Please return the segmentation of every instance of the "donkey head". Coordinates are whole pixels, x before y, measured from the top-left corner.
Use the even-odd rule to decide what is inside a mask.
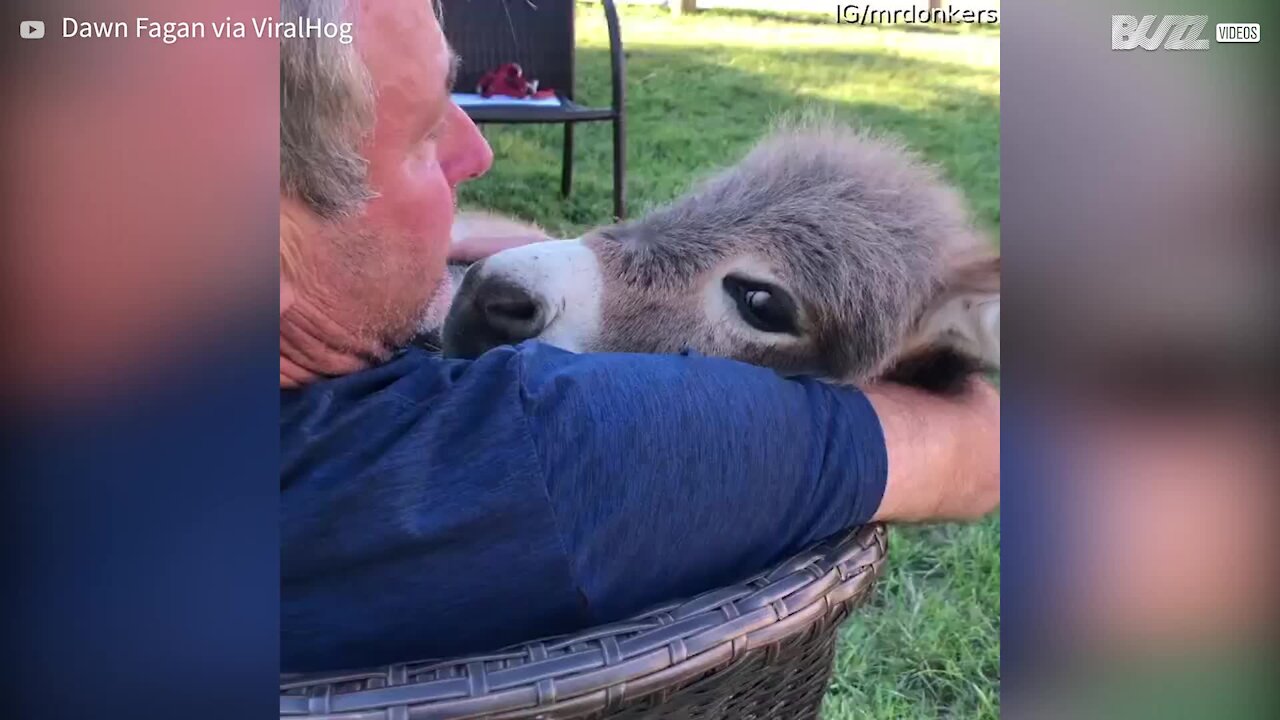
[[[975,230],[958,195],[898,145],[838,126],[786,127],[765,140],[736,165],[709,179],[679,200],[636,221],[597,229],[579,239],[538,243],[502,252],[470,268],[456,297],[443,333],[445,355],[473,358],[493,346],[534,338],[574,351],[678,352],[688,349],[771,367],[785,374],[808,374],[853,384],[884,375],[941,389],[981,365],[998,365],[999,264]]]

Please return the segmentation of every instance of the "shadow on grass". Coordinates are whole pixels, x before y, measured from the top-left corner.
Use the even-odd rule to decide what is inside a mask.
[[[961,65],[879,53],[818,50],[707,48],[633,45],[628,50],[628,197],[632,217],[679,194],[695,180],[738,159],[766,132],[777,116],[802,109],[830,115],[837,120],[895,134],[942,169],[967,194],[981,222],[998,224],[999,100],[996,94],[958,85],[976,78],[996,79],[997,75]],[[485,132],[494,148],[495,166],[487,177],[464,186],[460,195],[465,207],[481,207],[534,220],[555,234],[569,237],[608,220],[611,212],[612,154],[609,123],[579,124],[575,138],[574,189],[569,198],[561,199],[559,188],[563,127],[486,125]],[[578,99],[588,104],[607,104],[609,93],[608,54],[601,48],[579,48]],[[830,97],[829,86],[853,83],[849,98]]]
[[[761,22],[768,22],[799,25],[830,25],[835,24],[835,15],[834,10],[829,13],[820,13],[809,11],[793,11],[789,12],[769,10],[725,8],[701,8],[696,13],[698,17],[708,18],[720,18]]]
[[[999,35],[999,25],[987,23],[906,22],[901,15],[898,22],[873,22],[864,24],[848,21],[855,16],[851,12],[843,16],[844,22],[838,24],[836,8],[848,4],[832,2],[832,11],[823,13],[808,11],[782,11],[757,9],[713,8],[700,9],[697,13],[698,17],[721,18],[757,22],[766,22],[793,25],[812,25],[821,26],[845,24],[865,29],[870,29],[951,35],[977,34],[982,35]],[[864,11],[874,6],[864,5],[860,8]]]
[[[978,23],[903,23],[876,24],[859,27],[875,27],[880,29],[916,33],[965,36],[970,35],[989,37],[996,37],[1000,35],[1000,24]]]

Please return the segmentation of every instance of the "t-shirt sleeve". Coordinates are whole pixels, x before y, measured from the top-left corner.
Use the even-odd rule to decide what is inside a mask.
[[[879,418],[863,393],[809,379],[785,379],[770,370],[712,357],[606,354],[576,355],[534,344],[522,349],[522,400],[551,503],[578,584],[598,622],[618,619],[665,599],[686,596],[740,580],[826,536],[868,521],[879,507],[887,477],[887,454]]]

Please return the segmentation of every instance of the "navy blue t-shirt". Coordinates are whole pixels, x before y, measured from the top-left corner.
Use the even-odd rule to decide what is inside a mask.
[[[281,393],[282,670],[290,672],[354,667],[475,652],[618,620],[654,605],[741,580],[833,533],[870,520],[881,502],[887,475],[886,450],[879,420],[862,393],[805,379],[785,379],[769,370],[722,359],[682,355],[574,354],[532,342],[493,350],[474,361],[445,360],[421,350],[408,350],[380,367]]]

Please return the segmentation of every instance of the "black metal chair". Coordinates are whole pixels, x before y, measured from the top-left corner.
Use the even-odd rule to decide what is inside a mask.
[[[615,218],[622,219],[626,216],[625,187],[626,168],[625,63],[616,10],[612,0],[602,0],[610,38],[612,93],[611,107],[585,107],[575,102],[574,75],[575,59],[574,0],[443,0],[444,32],[462,62],[456,87],[462,92],[474,92],[482,75],[507,62],[520,63],[526,77],[538,79],[541,87],[556,90],[557,106],[486,105],[464,108],[476,124],[503,123],[557,123],[565,125],[561,193],[567,197],[572,186],[574,125],[580,122],[610,121],[613,125],[613,198]]]
[[[888,553],[884,526],[868,525],[820,544],[749,580],[641,614],[632,620],[599,627],[565,637],[544,639],[497,652],[447,660],[397,664],[372,670],[281,678],[280,720],[455,720],[463,718],[593,720],[816,720],[831,677],[838,628],[851,612],[868,599]]]

